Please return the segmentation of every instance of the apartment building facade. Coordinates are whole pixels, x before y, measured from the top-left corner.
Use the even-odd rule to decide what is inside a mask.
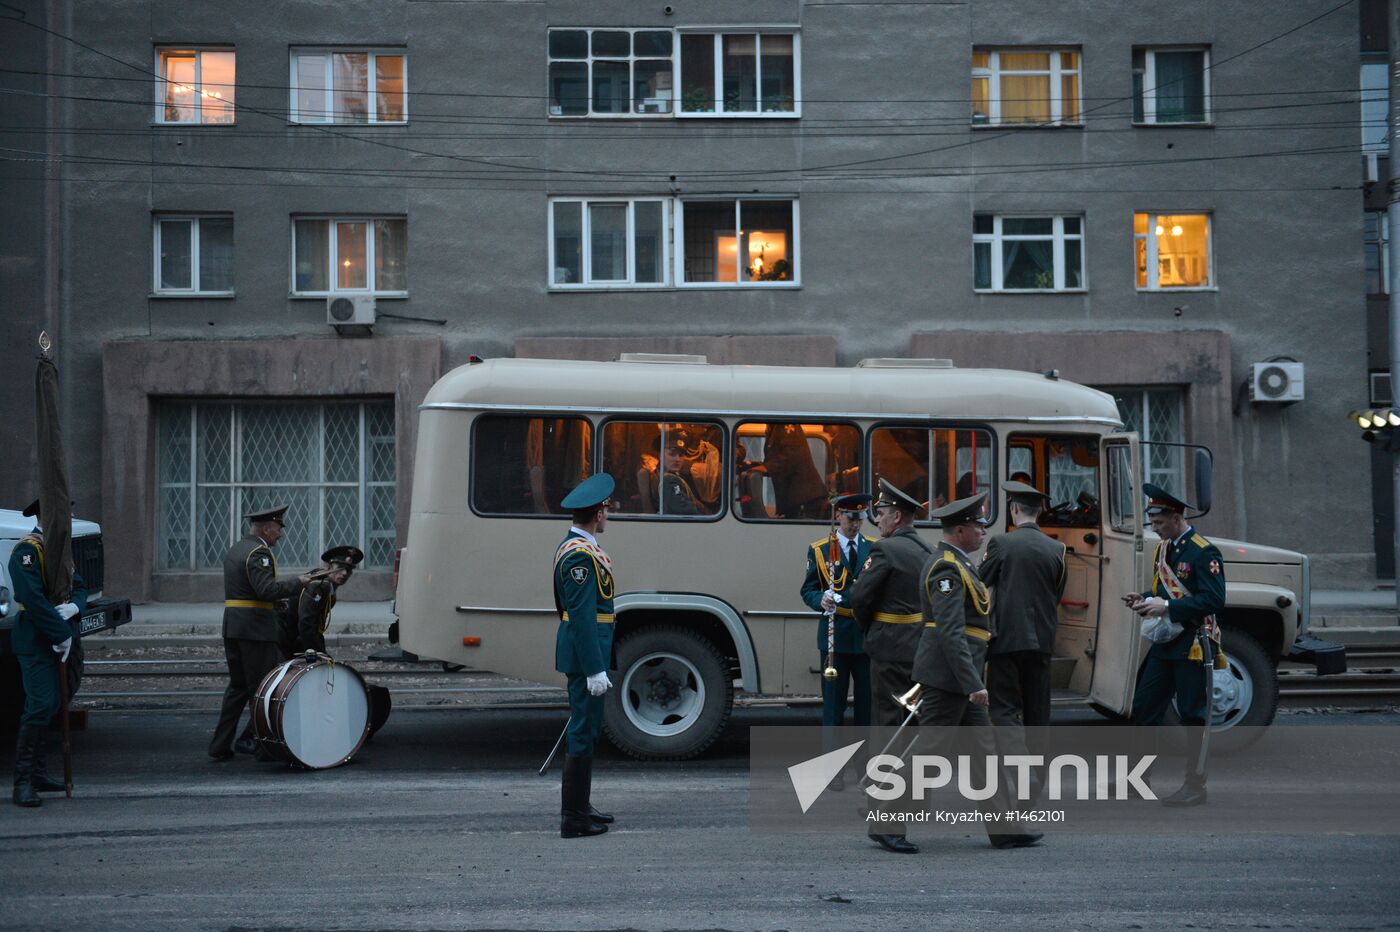
[[[104,520],[112,584],[142,599],[218,598],[218,560],[245,509],[277,499],[293,503],[283,565],[310,565],[323,544],[357,542],[368,554],[363,594],[381,594],[409,509],[417,404],[439,374],[477,354],[611,359],[623,350],[702,351],[714,362],[849,365],[867,356],[947,356],[957,365],[1048,370],[1114,392],[1127,424],[1151,439],[1208,443],[1216,459],[1215,507],[1202,529],[1308,551],[1319,585],[1364,582],[1376,574],[1366,453],[1346,419],[1368,376],[1361,166],[1356,149],[1357,17],[1328,3],[1128,3],[934,2],[432,2],[220,4],[71,0],[31,6],[3,40],[28,67],[9,81],[33,93],[22,105],[53,132],[13,136],[5,186],[49,234],[5,239],[17,288],[44,311],[6,314],[5,418],[28,423],[27,362],[37,320],[59,335],[72,479],[80,512]],[[1292,404],[1250,399],[1253,364],[1301,363],[1306,397]],[[0,465],[16,502],[34,485],[22,455]],[[1186,459],[1165,447],[1148,466],[1157,480],[1181,479]]]

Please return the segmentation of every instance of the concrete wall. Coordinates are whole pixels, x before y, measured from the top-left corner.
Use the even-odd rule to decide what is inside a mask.
[[[607,337],[640,348],[657,340],[741,338],[780,344],[789,333],[830,341],[837,364],[903,352],[919,334],[958,329],[987,335],[1138,333],[1166,358],[1181,359],[1196,331],[1226,335],[1229,351],[1211,385],[1211,424],[1228,425],[1216,454],[1233,451],[1233,530],[1264,541],[1297,545],[1319,556],[1317,585],[1367,578],[1373,552],[1366,505],[1354,493],[1367,461],[1343,416],[1366,365],[1358,153],[1279,154],[1356,143],[1354,127],[1305,91],[1355,86],[1358,56],[1356,14],[1345,10],[1289,32],[1331,6],[1324,0],[1177,3],[1165,17],[1159,3],[1125,0],[1107,17],[1102,1],[979,0],[976,4],[842,4],[755,0],[643,6],[630,0],[518,3],[248,1],[235,17],[215,2],[67,0],[65,28],[128,66],[64,43],[62,70],[90,77],[58,79],[60,93],[109,99],[68,104],[66,152],[131,161],[128,165],[69,166],[63,191],[65,375],[72,436],[98,437],[104,410],[121,418],[120,403],[103,398],[101,347],[108,341],[292,340],[326,335],[324,300],[289,297],[290,217],[301,212],[407,215],[409,298],[381,301],[380,310],[446,322],[382,320],[371,342],[408,335],[441,339],[444,366],[546,345],[558,356],[562,339]],[[548,26],[677,26],[787,23],[802,28],[802,119],[549,122],[544,109]],[[553,292],[547,286],[547,195],[693,193],[796,195],[800,198],[801,288]],[[406,46],[412,99],[407,127],[310,129],[286,124],[288,47],[334,43]],[[974,44],[1069,44],[1082,48],[1086,128],[1002,131],[968,127],[969,53]],[[995,211],[1083,213],[1088,291],[1074,294],[998,295],[972,292],[971,214]],[[230,211],[235,215],[235,298],[190,300],[150,297],[153,211]],[[232,43],[238,54],[240,120],[235,127],[153,127],[149,71],[157,43]],[[1209,43],[1217,116],[1215,128],[1134,128],[1129,124],[1132,45]],[[1148,294],[1133,287],[1133,211],[1212,211],[1216,286],[1212,291]],[[1256,360],[1287,354],[1308,365],[1308,400],[1287,410],[1251,408],[1225,419],[1221,403]],[[108,503],[101,446],[69,443],[78,509],[121,517],[113,532],[149,544],[149,519]],[[7,396],[0,410],[11,417],[24,410]],[[1005,350],[1008,359],[1051,355]],[[1052,345],[1082,357],[1075,341]]]

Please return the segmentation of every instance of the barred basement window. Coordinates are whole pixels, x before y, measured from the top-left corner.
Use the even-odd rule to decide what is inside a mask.
[[[246,512],[277,504],[289,504],[285,536],[274,550],[283,572],[315,566],[325,548],[348,543],[365,551],[365,568],[388,569],[396,541],[395,490],[395,425],[392,401],[312,403],[174,402],[163,406],[159,412],[158,447],[157,565],[161,571],[217,570],[228,547],[247,531]]]
[[[1159,445],[1143,445],[1143,480],[1171,489],[1186,489],[1185,457],[1183,447],[1161,445],[1184,443],[1184,392],[1175,388],[1113,388],[1105,390],[1114,395],[1126,431],[1138,433],[1143,441],[1154,442]]]

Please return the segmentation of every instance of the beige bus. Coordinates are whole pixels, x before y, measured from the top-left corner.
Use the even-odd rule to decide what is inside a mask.
[[[414,654],[548,684],[563,682],[553,668],[556,625],[549,565],[570,521],[558,504],[572,485],[599,469],[616,477],[616,503],[602,544],[614,559],[617,577],[614,688],[606,695],[605,730],[614,745],[640,759],[683,759],[700,753],[721,735],[737,698],[799,699],[819,694],[818,617],[800,599],[807,546],[828,534],[830,491],[870,491],[876,475],[935,505],[987,489],[993,535],[1009,528],[1002,481],[1021,477],[1051,494],[1053,506],[1042,525],[1070,549],[1054,661],[1055,702],[1090,704],[1107,714],[1127,713],[1145,649],[1137,620],[1118,597],[1147,585],[1154,537],[1143,526],[1144,443],[1124,429],[1112,396],[1047,374],[955,368],[945,360],[872,359],[849,369],[708,365],[702,357],[635,355],[613,362],[499,359],[462,366],[441,377],[421,407],[411,514],[396,592],[400,646]],[[1227,562],[1228,606],[1222,621],[1228,668],[1215,674],[1215,727],[1271,722],[1278,701],[1277,664],[1307,625],[1308,558],[1295,552],[1218,539]],[[1209,499],[1209,456],[1174,447],[1151,450],[1153,476],[1173,469],[1190,496]],[[928,520],[920,528],[931,539],[939,532]]]

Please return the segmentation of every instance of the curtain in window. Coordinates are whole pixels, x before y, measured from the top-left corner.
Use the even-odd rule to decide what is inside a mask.
[[[1054,288],[1053,243],[1049,241],[1022,241],[1011,240],[1003,242],[1003,287],[1011,289],[1047,289]]]
[[[1204,88],[1203,55],[1199,52],[1158,52],[1154,55],[1156,86],[1156,122],[1204,122]]]

